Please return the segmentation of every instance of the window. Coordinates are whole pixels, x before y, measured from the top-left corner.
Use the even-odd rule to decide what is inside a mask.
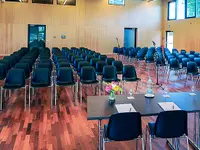
[[[177,19],[185,19],[185,0],[177,0]]]
[[[197,15],[195,16],[200,17],[200,0],[197,0]]]
[[[171,52],[172,52],[173,46],[173,31],[166,31],[166,46],[170,51]]]
[[[176,18],[176,2],[169,2],[168,5],[168,20],[175,20]]]
[[[186,0],[186,12],[187,16],[186,14],[187,18],[192,18],[196,17],[196,0]]]
[[[125,5],[125,0],[109,0],[109,4],[112,5]]]
[[[53,4],[53,0],[32,0],[32,3],[36,3],[45,4]]]
[[[76,0],[57,0],[57,4],[60,5],[69,5],[76,6]]]

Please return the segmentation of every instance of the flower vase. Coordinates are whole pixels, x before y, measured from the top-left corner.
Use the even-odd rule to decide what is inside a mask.
[[[110,92],[109,99],[109,103],[112,104],[115,102],[115,93],[114,92]]]

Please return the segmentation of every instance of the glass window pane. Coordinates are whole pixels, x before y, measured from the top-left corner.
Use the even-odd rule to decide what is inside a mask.
[[[187,0],[187,17],[195,17],[196,9],[196,0]]]
[[[177,19],[185,19],[185,0],[178,0],[177,3]]]
[[[174,2],[170,2],[169,5],[168,12],[169,10],[168,15],[169,15],[168,18],[169,20],[174,19],[175,19],[176,14],[175,16],[176,12],[176,3]]]
[[[32,3],[36,3],[47,4],[53,4],[53,0],[32,0]]]
[[[197,0],[197,17],[200,17],[200,0]]]
[[[109,4],[114,5],[125,5],[125,0],[109,0]]]
[[[57,0],[57,4],[60,5],[69,5],[76,6],[76,0]]]

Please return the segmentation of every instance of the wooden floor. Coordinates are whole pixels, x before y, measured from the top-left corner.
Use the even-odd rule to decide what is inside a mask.
[[[97,121],[87,121],[87,105],[85,101],[83,105],[84,106],[76,105],[72,99],[73,96],[70,88],[63,88],[58,91],[59,96],[57,106],[51,108],[50,103],[50,90],[45,89],[37,90],[34,97],[31,108],[24,109],[24,94],[23,90],[13,91],[11,97],[7,100],[3,111],[0,112],[0,150],[20,149],[29,150],[44,150],[48,149],[61,150],[96,150],[97,148],[98,134]],[[171,81],[167,82],[166,74],[160,74],[159,76],[160,81],[163,85],[168,87],[171,92],[189,91],[193,82],[189,81],[187,85],[184,85],[184,74],[181,81],[174,75],[169,76]],[[135,141],[131,141],[127,142],[114,142],[106,144],[106,150],[124,150],[135,149]],[[140,71],[137,67],[138,77],[142,78],[142,82],[139,86],[138,93],[145,93],[146,86],[146,82],[148,78],[148,74],[144,66]],[[169,150],[165,140],[156,139],[153,143],[153,150]],[[145,132],[145,127],[148,121],[155,121],[155,117],[144,117],[142,122],[143,126],[143,132]],[[192,114],[189,114],[189,128],[190,134],[193,130],[193,120]],[[155,84],[156,78],[155,70],[151,70],[150,73]],[[127,84],[125,89],[135,88],[135,84]],[[154,92],[162,92],[161,88],[153,88]],[[181,150],[185,149],[185,143],[184,139],[181,146]],[[88,95],[91,95],[91,91],[88,89]],[[130,64],[130,63],[124,61],[124,64]],[[104,123],[108,123],[105,119]]]

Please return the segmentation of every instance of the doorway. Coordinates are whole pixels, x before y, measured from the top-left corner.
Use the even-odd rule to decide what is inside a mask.
[[[173,31],[166,31],[166,46],[170,51],[171,52],[172,52],[173,46]]]
[[[137,28],[124,28],[124,47],[127,48],[131,47],[135,48],[136,46],[136,42]]]
[[[36,47],[40,49],[44,48],[46,45],[46,25],[39,25],[29,24],[28,27],[28,47],[30,50],[34,47]]]

